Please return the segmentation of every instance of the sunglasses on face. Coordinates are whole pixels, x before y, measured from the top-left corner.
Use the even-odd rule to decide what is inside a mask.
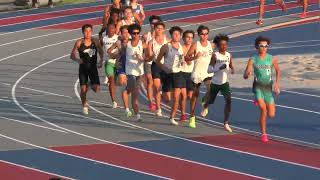
[[[263,45],[261,44],[257,47],[262,48],[268,48],[270,46],[268,45]]]
[[[139,32],[132,32],[132,35],[139,35],[141,33]]]
[[[208,35],[210,33],[200,33],[200,35]]]

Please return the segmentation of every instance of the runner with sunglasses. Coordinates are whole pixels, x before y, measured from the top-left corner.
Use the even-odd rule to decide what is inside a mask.
[[[127,86],[126,90],[124,90],[123,96],[124,104],[127,116],[130,114],[128,99],[129,94],[131,94],[131,100],[133,109],[136,116],[136,121],[142,121],[141,117],[139,113],[139,107],[138,98],[140,86],[144,73],[144,59],[145,61],[144,53],[146,50],[147,46],[146,45],[140,38],[141,27],[137,24],[133,24],[129,26],[128,30],[132,38],[127,44],[126,51],[126,60],[125,67],[127,78]]]
[[[209,29],[208,27],[201,25],[200,25],[197,30],[198,35],[200,40],[192,44],[185,58],[187,62],[188,61],[194,61],[194,66],[193,71],[191,75],[191,77],[193,84],[193,95],[191,99],[190,106],[190,116],[189,127],[194,128],[196,128],[195,110],[196,104],[199,94],[200,87],[202,83],[204,83],[206,87],[207,91],[203,99],[205,99],[208,97],[208,93],[210,90],[211,78],[212,80],[213,73],[209,74],[207,71],[209,66],[215,45],[209,41],[208,42]]]
[[[144,65],[144,69],[147,83],[146,81],[147,96],[149,101],[149,109],[152,111],[156,111],[156,106],[153,102],[153,88],[154,84],[152,74],[152,68],[151,68],[153,61],[153,59],[150,60],[145,62]],[[149,47],[149,45],[150,41],[154,39],[156,36],[155,28],[155,24],[156,24],[161,21],[161,18],[158,16],[153,15],[149,17],[150,29],[150,31],[144,34],[143,38],[145,42],[148,46]],[[160,100],[159,100],[158,109],[160,109]],[[161,35],[161,37],[164,37],[165,35],[162,36],[160,33],[157,37]],[[159,91],[159,97],[160,99],[160,89]],[[150,55],[149,48],[148,48],[148,51]],[[157,98],[156,96],[156,100],[157,102]],[[162,34],[164,34],[163,31]],[[152,45],[152,44],[150,45],[151,47]],[[160,88],[160,83],[159,86]]]
[[[260,110],[260,128],[262,133],[261,138],[262,142],[268,142],[268,138],[266,130],[266,121],[267,115],[270,119],[275,117],[275,104],[272,92],[273,81],[272,74],[274,68],[276,75],[276,79],[274,85],[274,90],[277,96],[280,92],[279,84],[280,78],[280,71],[279,66],[276,59],[271,55],[267,53],[270,44],[270,40],[266,37],[258,36],[255,41],[255,46],[259,54],[253,56],[249,58],[247,66],[243,76],[246,80],[254,71],[254,76],[253,91]]]

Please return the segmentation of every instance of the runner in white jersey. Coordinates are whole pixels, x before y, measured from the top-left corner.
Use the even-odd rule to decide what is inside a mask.
[[[209,67],[207,72],[211,73],[214,72],[214,75],[212,79],[212,83],[210,89],[209,98],[205,100],[201,114],[204,118],[208,113],[208,108],[209,104],[213,104],[219,92],[223,95],[225,100],[224,117],[224,127],[229,133],[233,132],[228,123],[231,110],[231,92],[228,80],[228,71],[231,70],[231,74],[234,74],[235,70],[232,62],[232,58],[231,53],[227,52],[229,37],[223,34],[219,34],[214,38],[214,42],[219,49],[219,51],[214,53]]]
[[[105,75],[106,73],[105,83],[108,87],[109,84],[109,91],[113,104],[113,108],[117,108],[117,104],[115,96],[115,77],[116,67],[115,62],[116,64],[116,59],[110,57],[107,52],[110,47],[118,40],[118,35],[115,34],[115,30],[116,28],[114,24],[108,24],[107,27],[107,34],[101,39],[100,40],[102,46],[103,46],[105,53],[106,57],[105,66]],[[118,49],[115,49],[111,52],[114,53]]]
[[[140,17],[134,13],[133,12],[132,7],[128,6],[124,8],[123,12],[124,16],[122,20],[120,20],[117,24],[116,30],[116,34],[119,34],[120,32],[120,30],[121,26],[134,24],[135,23],[139,24],[140,26],[142,25],[142,21]]]
[[[178,125],[178,122],[175,121],[175,117],[179,104],[180,94],[182,98],[181,107],[185,113],[186,100],[187,96],[186,89],[186,82],[183,76],[182,68],[186,63],[184,59],[183,48],[180,43],[181,35],[183,31],[179,26],[175,26],[171,27],[169,31],[172,39],[172,41],[162,46],[158,55],[156,59],[156,62],[165,75],[166,76],[166,80],[165,84],[171,84],[174,90],[174,94],[172,106],[170,116],[170,122],[174,125]],[[186,116],[183,113],[182,116]]]
[[[132,6],[133,10],[133,12],[140,16],[142,20],[143,22],[145,18],[145,16],[144,9],[142,4],[138,3],[138,0],[130,0],[130,6]]]
[[[146,48],[146,44],[142,41],[141,41],[139,37],[141,29],[139,25],[135,24],[131,24],[128,29],[130,34],[131,34],[132,40],[128,42],[126,50],[126,64],[125,64],[127,79],[127,87],[123,94],[124,105],[126,109],[127,117],[130,113],[128,99],[128,97],[130,93],[132,94],[131,99],[133,109],[137,120],[140,121],[141,119],[139,112],[138,97],[140,85],[141,82],[144,74],[144,70],[143,66],[145,57],[144,56],[144,51]]]
[[[146,84],[145,86],[147,90],[147,94],[149,102],[149,108],[151,111],[155,111],[156,109],[156,107],[154,103],[153,102],[153,80],[151,71],[151,67],[153,60],[154,59],[146,60],[146,61],[144,65],[144,70],[145,74]],[[155,29],[154,26],[156,23],[160,21],[160,18],[161,17],[152,15],[149,19],[150,25],[151,30],[148,32],[144,34],[143,38],[147,45],[155,36],[155,32],[156,33],[154,29]]]
[[[193,82],[193,89],[194,87],[193,95],[191,99],[190,108],[190,118],[189,127],[194,128],[196,127],[195,120],[195,110],[197,99],[199,95],[199,90],[202,83],[203,82],[205,83],[207,90],[207,92],[203,99],[206,99],[208,95],[207,95],[210,89],[210,81],[213,75],[208,73],[207,70],[210,63],[214,47],[215,47],[214,44],[209,41],[208,42],[209,29],[208,27],[201,25],[200,25],[197,30],[198,35],[200,40],[194,43],[193,44],[190,48],[187,54],[186,59],[187,61],[191,61],[194,60],[194,67],[193,71],[191,75],[191,78]]]
[[[162,116],[161,105],[161,97],[160,88],[162,83],[162,90],[163,94],[167,94],[170,93],[170,88],[169,84],[165,82],[166,80],[165,78],[161,76],[161,69],[160,69],[155,61],[160,51],[160,49],[163,45],[167,43],[167,39],[164,33],[165,28],[165,24],[163,22],[159,22],[155,24],[155,36],[148,44],[148,61],[152,63],[151,68],[152,77],[153,81],[153,86],[155,90],[156,110],[157,108],[156,115],[158,116]],[[148,97],[150,102],[152,102],[153,95],[151,94],[153,89],[152,88],[147,91],[151,92],[149,93],[150,97]]]

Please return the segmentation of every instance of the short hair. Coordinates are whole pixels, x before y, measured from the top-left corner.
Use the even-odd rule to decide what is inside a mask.
[[[209,28],[207,26],[201,25],[197,28],[197,32],[199,36],[200,34],[203,30],[207,30],[209,33]]]
[[[149,18],[149,23],[151,24],[153,20],[155,20],[162,21],[160,16],[155,15],[151,15]]]
[[[131,24],[130,26],[129,24],[128,30],[130,34],[132,34],[134,30],[139,30],[139,32],[141,32],[141,28],[140,25],[136,24]]]
[[[154,27],[160,26],[159,25],[164,27],[165,28],[166,27],[164,23],[161,21],[160,21],[156,23],[155,22]]]
[[[125,25],[120,27],[120,32],[122,33],[124,29],[127,29],[127,31],[129,26],[127,25]]]
[[[229,42],[229,37],[225,34],[219,34],[215,36],[213,42],[217,45],[219,45],[220,41],[224,41]]]
[[[180,34],[183,32],[182,28],[181,28],[178,26],[174,26],[172,27],[171,27],[169,31],[170,35],[172,35],[174,31],[176,31],[180,32]]]
[[[124,6],[122,9],[123,12],[128,9],[130,9],[132,12],[133,10],[132,6]]]
[[[121,10],[116,8],[113,8],[110,13],[110,17],[111,16],[114,14],[118,14],[118,16],[121,12]]]
[[[257,47],[258,46],[260,42],[265,41],[266,41],[268,45],[272,42],[271,41],[269,38],[261,36],[258,36],[255,40],[255,47]]]
[[[193,35],[193,38],[195,36],[195,32],[192,30],[187,30],[183,32],[183,38],[185,38],[188,33],[189,35],[189,33]]]
[[[86,28],[90,28],[93,29],[93,26],[90,24],[84,24],[82,27],[82,33],[84,33],[84,31]]]

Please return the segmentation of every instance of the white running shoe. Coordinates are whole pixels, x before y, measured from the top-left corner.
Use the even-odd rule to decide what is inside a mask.
[[[141,114],[136,114],[136,120],[138,121],[142,121],[142,119],[140,115]]]
[[[117,102],[113,101],[113,105],[112,108],[115,109],[119,106],[118,105]]]
[[[174,118],[170,118],[170,122],[171,124],[176,126],[180,124],[176,121],[175,120]]]
[[[106,76],[104,81],[104,85],[105,83],[107,86],[108,82],[108,77]]]
[[[225,130],[226,130],[230,133],[232,133],[232,130],[230,126],[226,123],[225,125],[224,123],[224,126]]]
[[[83,114],[88,115],[88,107],[83,107],[83,112],[82,110]]]
[[[162,110],[160,109],[159,108],[156,112],[156,116],[161,117],[162,117]]]
[[[203,109],[201,113],[202,118],[203,117],[206,117],[208,113],[208,108],[204,108],[203,106]]]

